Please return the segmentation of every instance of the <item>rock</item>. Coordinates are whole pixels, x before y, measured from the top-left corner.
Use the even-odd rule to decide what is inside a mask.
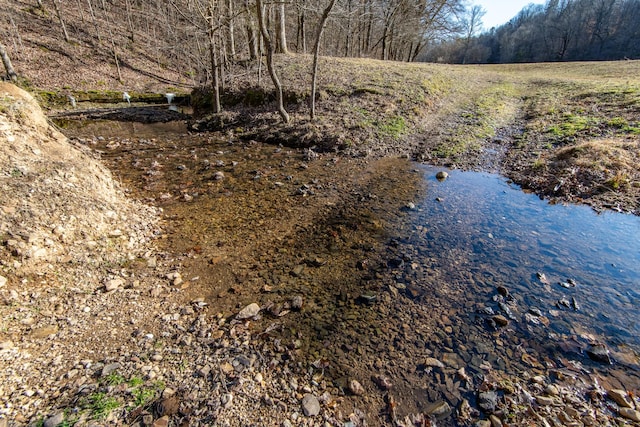
[[[0,342],[0,351],[10,349],[14,347],[14,343],[11,341],[2,341],[4,342]]]
[[[498,294],[505,298],[508,298],[509,296],[509,292],[507,288],[503,286],[498,286],[497,290]]]
[[[484,411],[489,413],[494,411],[497,405],[498,401],[498,394],[494,391],[483,392],[479,393],[478,398],[478,406]]]
[[[428,406],[425,410],[426,414],[434,416],[437,419],[442,419],[448,417],[452,412],[450,405],[445,401],[439,401]]]
[[[294,296],[291,301],[291,308],[298,311],[302,309],[303,305],[303,300],[302,296],[301,296],[297,295],[299,296]]]
[[[586,353],[589,358],[597,362],[605,364],[611,364],[612,362],[609,354],[609,350],[607,348],[604,344],[595,344],[588,347]]]
[[[607,396],[612,400],[616,402],[620,407],[633,408],[633,404],[628,399],[628,394],[626,391],[618,389],[607,390]]]
[[[501,420],[496,415],[492,414],[491,414],[489,418],[491,423],[491,426],[494,427],[502,427],[503,425]]]
[[[448,177],[449,176],[447,172],[443,171],[439,171],[436,175],[436,178],[440,181],[446,180]]]
[[[7,278],[3,277],[5,276],[0,276],[0,288],[6,286],[7,282]]]
[[[63,423],[64,421],[64,413],[60,412],[46,419],[43,424],[44,427],[56,427]]]
[[[114,363],[108,364],[103,367],[101,372],[101,376],[104,377],[114,372],[120,368],[121,364],[116,362]]]
[[[223,172],[219,171],[213,175],[213,179],[216,181],[220,181],[225,179],[225,176]]]
[[[552,397],[544,396],[537,396],[536,399],[537,403],[542,406],[549,406],[553,404],[554,403],[554,399]]]
[[[301,265],[296,265],[293,269],[291,273],[294,277],[300,277],[304,269],[304,265],[300,264]]]
[[[640,411],[635,410],[630,408],[622,408],[618,411],[620,415],[625,418],[636,422],[640,422]]]
[[[376,384],[380,389],[385,390],[389,390],[392,386],[392,384],[389,378],[385,376],[379,375],[373,377],[373,379]]]
[[[545,393],[550,396],[555,396],[559,395],[559,391],[557,387],[555,385],[551,384],[545,388]]]
[[[260,306],[256,303],[252,303],[247,306],[240,311],[236,316],[237,321],[238,320],[243,320],[255,317],[260,311],[261,310]]]
[[[124,279],[120,278],[117,278],[109,280],[105,283],[105,290],[106,292],[110,292],[115,290],[123,286],[124,286],[125,282]]]
[[[233,394],[229,393],[226,393],[221,395],[220,400],[223,407],[227,408],[231,407],[233,400]]]
[[[480,420],[476,422],[475,427],[491,427],[491,421],[487,420]]]
[[[159,416],[168,416],[176,414],[178,412],[180,403],[179,399],[175,396],[171,396],[163,399],[158,402],[156,409]]]
[[[169,416],[164,416],[158,419],[153,422],[152,427],[168,427],[169,425]]]
[[[431,367],[444,368],[445,366],[442,362],[437,359],[430,357],[429,357],[425,359],[424,364],[425,367]]]
[[[320,404],[318,400],[314,395],[310,394],[306,394],[302,400],[302,409],[305,416],[310,417],[317,416],[320,412]]]
[[[353,379],[349,382],[349,389],[353,395],[363,395],[365,392],[364,388],[357,380]]]
[[[58,330],[57,326],[47,326],[45,327],[37,328],[32,330],[31,335],[33,338],[40,339],[48,337],[57,333],[59,331]]]
[[[505,316],[500,315],[496,315],[492,317],[492,318],[496,325],[502,327],[507,326],[509,321]]]

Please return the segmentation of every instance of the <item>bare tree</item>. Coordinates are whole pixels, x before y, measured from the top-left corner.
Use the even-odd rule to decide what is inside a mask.
[[[318,66],[318,62],[321,39],[328,18],[337,0],[330,0],[329,4],[325,8],[321,17],[317,30],[314,46],[314,53],[312,75],[310,110],[310,119],[314,121],[316,116],[315,111],[315,103],[317,83]]]
[[[69,35],[68,35],[61,11],[58,4],[57,0],[53,0],[53,2],[54,8],[58,18],[63,32],[65,42],[69,42],[70,40]]]
[[[17,75],[13,67],[9,56],[3,44],[0,41],[0,58],[1,58],[5,68],[7,77],[13,81],[17,81]]]
[[[286,21],[285,6],[284,2],[281,2],[278,7],[277,20],[277,38],[276,49],[277,53],[288,54],[289,52],[287,44],[286,29]]]
[[[278,106],[278,111],[282,119],[286,123],[290,122],[290,118],[284,106],[282,86],[274,67],[273,58],[275,51],[275,46],[268,31],[265,20],[264,11],[264,6],[262,0],[256,0],[256,6],[258,21],[263,40],[265,45],[267,58],[267,67],[271,78],[275,86]]]

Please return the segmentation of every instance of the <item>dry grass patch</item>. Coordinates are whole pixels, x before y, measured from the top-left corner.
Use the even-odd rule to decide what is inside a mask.
[[[578,169],[588,169],[594,174],[598,174],[602,177],[599,184],[614,190],[618,190],[628,187],[633,183],[640,184],[640,142],[631,140],[605,139],[598,139],[563,148],[556,151],[550,164],[550,168],[563,175],[567,173],[575,174]]]

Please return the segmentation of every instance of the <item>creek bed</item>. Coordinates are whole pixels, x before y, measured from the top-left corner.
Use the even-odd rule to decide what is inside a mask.
[[[400,159],[364,160],[288,149],[255,142],[240,142],[233,134],[190,135],[181,123],[154,124],[95,122],[65,132],[98,152],[135,198],[163,207],[166,233],[160,244],[185,277],[179,295],[185,302],[201,297],[207,301],[212,316],[229,317],[254,301],[263,308],[263,316],[254,323],[266,344],[285,349],[277,365],[310,371],[333,384],[333,394],[345,395],[344,411],[366,408],[369,425],[382,425],[388,416],[390,394],[400,415],[441,409],[443,401],[453,409],[466,402],[476,405],[477,391],[490,384],[505,394],[504,383],[509,376],[527,381],[540,375],[550,382],[581,375],[583,386],[594,377],[611,388],[638,389],[638,295],[640,287],[640,222],[637,217],[608,213],[598,215],[586,207],[551,205],[491,174],[451,171],[445,181],[435,180],[436,169]],[[611,365],[591,360],[586,352],[599,343],[610,351]],[[442,424],[465,423],[444,410]],[[349,389],[353,378],[363,385],[363,394]],[[291,308],[293,297],[302,297],[302,310]]]

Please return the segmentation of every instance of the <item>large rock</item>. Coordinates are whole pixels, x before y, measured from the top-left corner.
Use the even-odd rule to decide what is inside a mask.
[[[320,412],[320,404],[318,400],[314,395],[310,394],[306,394],[302,400],[302,408],[304,415],[310,417],[317,416]]]

